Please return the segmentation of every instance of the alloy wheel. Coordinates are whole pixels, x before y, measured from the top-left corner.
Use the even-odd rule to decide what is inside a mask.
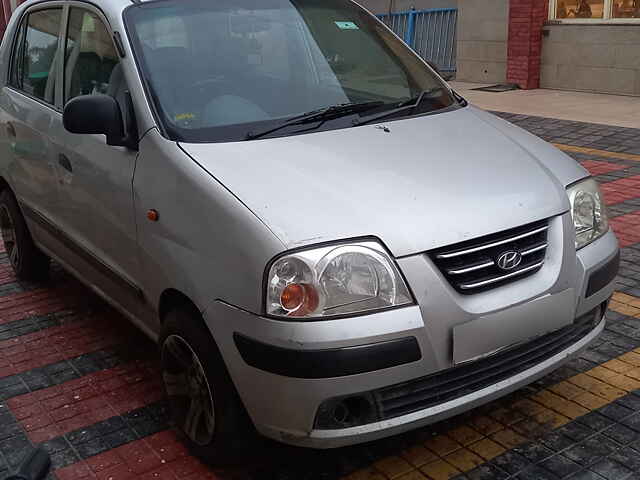
[[[6,205],[0,205],[0,231],[6,252],[14,269],[18,269],[20,261],[20,253],[16,239],[15,225],[11,215]]]
[[[212,393],[203,367],[197,355],[184,338],[177,335],[169,335],[162,345],[162,375],[173,417],[176,424],[192,442],[198,445],[203,446],[210,444],[213,440],[215,428],[215,413]]]

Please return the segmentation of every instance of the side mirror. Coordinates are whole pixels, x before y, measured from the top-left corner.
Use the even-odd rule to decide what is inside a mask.
[[[95,94],[96,95],[82,95],[74,98],[65,105],[63,113],[63,125],[69,132],[77,134],[104,134],[108,145],[117,146],[124,146],[129,148],[138,149],[135,140],[126,135],[121,111],[115,99],[111,96]]]

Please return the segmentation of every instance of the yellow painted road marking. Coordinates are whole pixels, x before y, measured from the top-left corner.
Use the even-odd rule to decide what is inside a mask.
[[[614,152],[603,150],[596,149],[585,147],[575,146],[563,144],[554,143],[553,145],[563,151],[568,152],[579,153],[598,156],[600,157],[621,159],[635,161],[640,161],[640,155],[631,154],[619,152]]]
[[[486,413],[477,413],[467,420],[463,426],[457,426],[430,438],[421,445],[416,445],[398,454],[381,459],[372,466],[353,473],[342,480],[445,480],[466,472],[537,436],[547,433],[571,421],[612,402],[634,390],[640,389],[640,347],[532,395],[516,394],[509,408],[479,409]],[[640,299],[617,291],[611,303],[611,308],[624,314],[640,316]]]

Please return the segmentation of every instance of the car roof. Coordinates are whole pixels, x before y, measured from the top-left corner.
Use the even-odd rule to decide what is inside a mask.
[[[140,0],[76,0],[94,5],[102,10],[107,14],[117,14],[127,7],[135,3],[140,3]],[[61,0],[28,0],[23,3],[20,6],[24,8],[30,7],[31,5],[40,4],[46,5],[48,3],[56,1],[58,2]]]

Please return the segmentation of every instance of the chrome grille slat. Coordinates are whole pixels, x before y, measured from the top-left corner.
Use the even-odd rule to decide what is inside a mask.
[[[437,258],[442,259],[447,259],[461,256],[496,247],[507,243],[514,242],[547,230],[549,226],[544,226],[533,231],[520,235],[495,242],[485,245],[483,245],[464,250],[442,253],[437,255]]]
[[[524,256],[534,253],[538,251],[546,249],[548,245],[545,241],[543,244],[536,246],[521,252],[521,255]]]
[[[465,268],[459,269],[452,269],[448,270],[448,273],[452,275],[457,275],[471,272],[479,270],[493,266],[496,263],[493,261],[489,261],[481,264]]]
[[[546,220],[449,246],[429,253],[429,255],[445,277],[457,291],[466,295],[480,292],[519,280],[535,273],[543,266],[548,246],[547,236],[550,223]],[[508,252],[520,254],[516,264],[510,270],[508,264],[500,266],[498,261],[501,255]]]
[[[489,285],[495,283],[503,281],[516,276],[522,275],[530,271],[541,267],[544,262],[539,262],[535,264],[509,274],[504,275],[497,277],[493,277],[489,279],[470,284],[460,284],[460,288],[467,290],[481,287]]]

